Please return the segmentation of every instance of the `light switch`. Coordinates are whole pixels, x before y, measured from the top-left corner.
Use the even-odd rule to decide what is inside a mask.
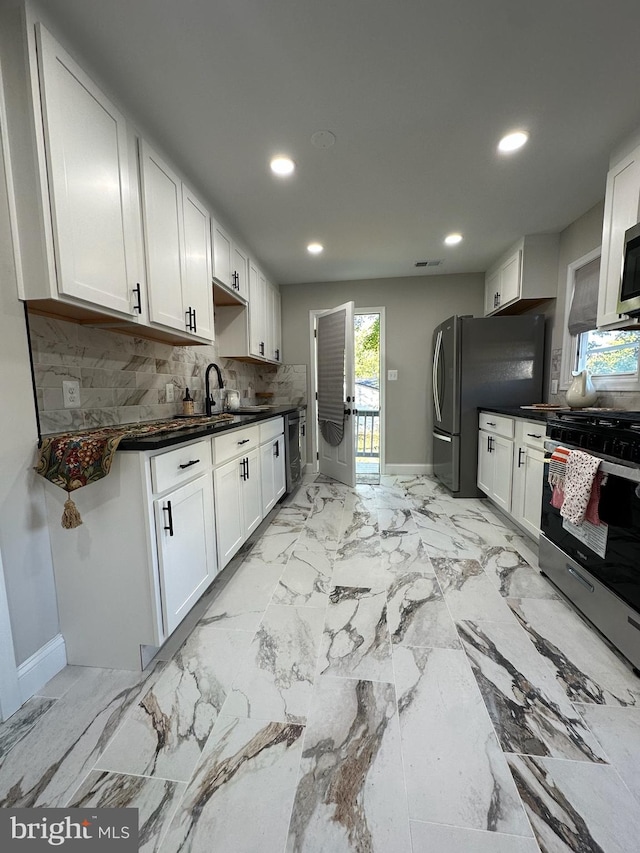
[[[175,396],[174,397],[175,391],[175,386],[171,383],[166,383],[165,390],[166,398],[166,402],[169,403],[174,402]]]
[[[558,381],[557,379],[553,379],[552,381],[551,379],[551,386],[550,391],[551,389],[551,394],[556,395],[558,392]]]
[[[387,377],[389,382],[390,381],[396,381],[398,378],[398,370],[388,370]]]

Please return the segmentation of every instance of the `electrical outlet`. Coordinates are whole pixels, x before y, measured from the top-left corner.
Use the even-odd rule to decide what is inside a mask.
[[[78,380],[64,380],[62,384],[64,408],[80,408],[80,388]]]
[[[550,391],[551,389],[551,394],[556,395],[558,392],[558,381],[557,379],[553,379],[552,381],[551,379],[551,386]]]
[[[398,378],[398,370],[388,370],[387,377],[388,381],[396,381]]]
[[[166,398],[166,402],[169,403],[174,402],[175,396],[175,386],[171,383],[167,383],[165,387]]]

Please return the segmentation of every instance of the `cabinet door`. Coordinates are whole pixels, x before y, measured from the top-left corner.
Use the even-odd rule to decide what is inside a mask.
[[[37,25],[39,69],[50,197],[59,292],[135,317],[133,290],[136,286],[134,215],[130,201],[128,149],[124,118],[43,27]]]
[[[275,446],[273,450],[274,464],[274,484],[275,498],[276,502],[285,494],[286,488],[285,448],[284,443],[284,434],[282,434],[275,440]]]
[[[208,211],[189,189],[183,185],[183,210],[184,230],[185,274],[183,292],[184,309],[187,314],[187,329],[200,337],[212,341],[214,337],[213,320],[213,310],[210,221]]]
[[[534,538],[538,539],[540,534],[541,509],[543,489],[544,463],[544,452],[526,447],[517,447],[514,462],[512,515]]]
[[[500,270],[500,300],[499,305],[502,307],[518,299],[520,295],[521,279],[521,262],[522,252],[519,250],[503,264]]]
[[[249,283],[248,266],[249,262],[248,255],[240,246],[234,245],[232,254],[233,266],[233,273],[235,273],[235,289],[245,300],[249,300]]]
[[[598,328],[615,328],[621,326],[627,327],[636,321],[625,320],[625,315],[619,314],[617,308],[623,261],[625,231],[637,223],[639,218],[640,190],[640,147],[609,171],[606,186],[599,288],[597,318]]]
[[[258,527],[263,518],[262,509],[261,476],[259,449],[255,449],[245,455],[246,463],[246,476],[241,482],[245,535],[246,539]]]
[[[265,344],[265,278],[255,264],[250,260],[249,267],[249,334],[250,354],[263,359],[266,351]]]
[[[273,325],[273,337],[275,357],[275,361],[281,363],[282,361],[282,343],[281,320],[281,295],[278,288],[272,286],[273,292],[273,315],[272,319]]]
[[[183,308],[182,286],[184,277],[183,262],[184,255],[183,240],[182,192],[180,180],[142,139],[140,149],[143,207],[143,219],[149,298],[149,321],[183,331],[187,328]]]
[[[213,503],[211,476],[207,474],[179,488],[165,497],[154,502],[159,561],[160,585],[165,635],[169,635],[182,620],[212,581],[216,573],[216,564]]]
[[[267,515],[275,505],[276,501],[275,492],[275,465],[274,448],[275,442],[270,441],[260,446],[260,462],[261,478],[262,500],[262,512],[263,516]]]
[[[512,478],[513,474],[513,442],[496,435],[492,437],[493,490],[490,495],[497,505],[507,512],[511,509]]]
[[[234,459],[229,462],[216,468],[214,472],[215,522],[218,551],[218,561],[221,569],[225,566],[242,545],[245,539],[244,531],[243,500],[241,488],[242,459]]]
[[[477,485],[487,496],[491,496],[493,489],[493,457],[491,453],[491,447],[493,436],[486,432],[481,430],[478,437],[478,466]]]
[[[230,237],[222,227],[212,219],[211,229],[212,233],[213,261],[213,274],[217,280],[228,287],[232,288],[232,274],[233,270],[232,255],[232,243]]]

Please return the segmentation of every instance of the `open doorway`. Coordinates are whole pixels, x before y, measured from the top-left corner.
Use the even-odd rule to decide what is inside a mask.
[[[356,483],[379,485],[383,465],[382,456],[384,444],[382,440],[382,396],[384,384],[382,380],[384,309],[357,309],[354,315],[355,402],[355,449]]]

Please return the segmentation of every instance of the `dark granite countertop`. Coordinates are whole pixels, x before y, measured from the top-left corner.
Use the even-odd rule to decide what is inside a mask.
[[[211,436],[273,418],[283,416],[289,413],[306,409],[306,406],[294,405],[274,407],[266,411],[246,413],[239,413],[231,420],[215,423],[203,418],[202,424],[197,423],[191,426],[171,431],[156,433],[146,436],[123,438],[119,444],[118,451],[145,451],[161,449],[196,439]]]
[[[498,414],[530,420],[546,422],[549,416],[555,415],[558,410],[530,409],[524,409],[520,407],[503,407],[481,406],[478,411],[494,412]],[[559,411],[570,411],[567,409],[562,409]]]

